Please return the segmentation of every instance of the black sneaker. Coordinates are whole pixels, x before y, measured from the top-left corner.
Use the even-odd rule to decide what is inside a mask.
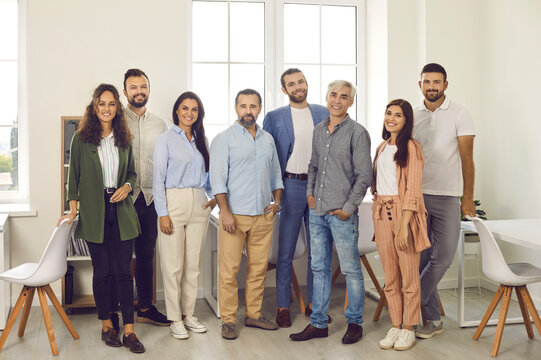
[[[137,313],[136,321],[140,323],[148,323],[159,326],[169,326],[172,321],[168,320],[166,316],[158,311],[155,306],[151,305],[150,306],[147,311],[142,311],[138,308]]]

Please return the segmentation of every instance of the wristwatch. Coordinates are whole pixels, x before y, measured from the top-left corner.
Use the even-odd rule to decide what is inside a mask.
[[[273,201],[271,201],[270,205],[276,205],[278,208],[277,212],[279,212],[281,209],[281,204],[277,202]]]

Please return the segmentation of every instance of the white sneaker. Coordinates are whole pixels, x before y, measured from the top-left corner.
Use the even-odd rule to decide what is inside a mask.
[[[173,321],[170,325],[170,330],[173,337],[177,339],[185,339],[189,338],[189,334],[185,327],[183,322],[181,321]]]
[[[196,333],[203,333],[207,331],[207,328],[202,324],[198,321],[197,317],[191,316],[187,316],[184,320],[184,324],[187,329]]]
[[[386,337],[384,339],[380,340],[379,345],[381,349],[392,349],[399,336],[401,329],[396,328],[392,327],[387,333]]]
[[[406,350],[410,349],[414,346],[415,342],[415,333],[413,330],[401,329],[398,338],[395,343],[394,345],[394,349],[397,350]]]

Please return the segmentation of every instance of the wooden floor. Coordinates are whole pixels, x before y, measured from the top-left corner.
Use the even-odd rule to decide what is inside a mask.
[[[289,333],[301,331],[310,321],[299,313],[297,304],[292,304],[293,327],[286,329],[280,329],[276,331],[264,331],[239,325],[239,339],[232,341],[223,340],[220,335],[220,323],[204,299],[197,299],[196,314],[209,330],[207,334],[193,334],[189,340],[175,340],[169,333],[168,327],[160,327],[144,324],[136,324],[136,332],[148,351],[143,355],[131,354],[127,348],[108,348],[100,341],[100,325],[94,311],[78,311],[68,315],[80,336],[80,340],[73,340],[52,306],[51,311],[59,353],[58,357],[52,357],[39,306],[32,309],[24,338],[17,338],[17,321],[0,355],[0,359],[45,359],[49,358],[66,359],[133,359],[137,358],[154,359],[272,359],[416,359],[489,359],[495,330],[494,326],[487,327],[478,342],[471,340],[476,328],[461,329],[457,326],[456,317],[457,298],[453,296],[453,290],[444,290],[440,293],[447,315],[444,319],[445,332],[431,339],[419,340],[413,349],[403,352],[379,349],[378,341],[384,337],[391,324],[386,309],[378,322],[371,322],[377,302],[370,297],[366,298],[364,321],[364,337],[359,343],[352,345],[341,345],[341,338],[346,329],[343,309],[344,286],[339,284],[333,290],[330,313],[334,321],[329,327],[329,337],[298,343],[289,340]],[[498,359],[541,359],[541,337],[536,330],[534,339],[528,339],[523,325],[506,325]],[[486,291],[483,299],[467,300],[468,315],[482,316],[492,296]],[[269,318],[275,319],[275,292],[272,288],[265,291],[264,312]],[[516,302],[510,312],[510,316],[520,315]],[[242,306],[239,318],[238,324],[244,323]],[[158,303],[158,308],[164,310],[164,301]]]

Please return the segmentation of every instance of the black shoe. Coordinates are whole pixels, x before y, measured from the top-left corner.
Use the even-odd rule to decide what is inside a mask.
[[[102,342],[103,340],[107,346],[114,347],[120,347],[121,345],[120,339],[117,332],[113,329],[108,329],[106,332],[102,330],[101,335]]]
[[[289,309],[285,309],[281,310],[278,310],[275,322],[279,327],[286,328],[291,326],[292,325],[290,316],[290,312]]]
[[[110,319],[112,323],[113,327],[113,328],[116,332],[118,335],[120,332],[119,316],[118,313],[114,312],[112,314],[111,312],[111,317]]]
[[[358,342],[362,336],[363,332],[363,330],[362,326],[354,323],[348,323],[348,328],[345,334],[342,339],[342,343],[345,344],[352,344]]]
[[[307,304],[305,311],[305,316],[310,317],[310,316],[312,313],[313,312],[311,308],[307,307],[309,306]],[[328,324],[332,323],[332,319],[329,314],[328,316],[327,314],[328,318]]]
[[[317,328],[309,324],[302,332],[298,333],[290,334],[290,338],[294,341],[304,341],[309,340],[313,338],[321,338],[328,337],[328,328],[322,328],[324,329]]]
[[[123,346],[128,347],[132,353],[141,353],[145,352],[145,349],[143,344],[142,344],[134,333],[132,333],[127,336],[123,335]]]
[[[136,321],[140,323],[148,323],[160,326],[169,326],[172,321],[168,320],[166,316],[158,311],[154,305],[150,305],[150,307],[144,312],[139,309],[137,310],[137,314]]]

